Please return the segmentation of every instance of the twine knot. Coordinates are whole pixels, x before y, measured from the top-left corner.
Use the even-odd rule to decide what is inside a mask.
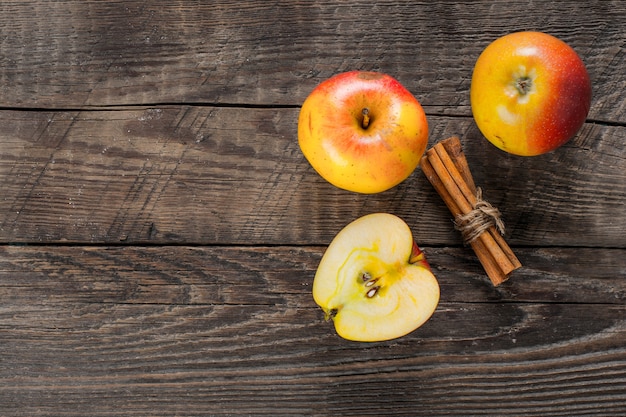
[[[466,214],[461,214],[457,215],[454,222],[455,228],[461,232],[465,244],[469,244],[479,237],[482,233],[486,231],[492,226],[496,228],[501,235],[504,235],[505,230],[503,221],[501,219],[501,214],[499,210],[488,202],[482,199],[482,192],[481,188],[477,188],[476,198],[477,200],[472,210]]]

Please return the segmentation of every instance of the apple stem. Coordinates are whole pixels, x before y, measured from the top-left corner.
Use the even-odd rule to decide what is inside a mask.
[[[363,129],[367,129],[369,125],[370,121],[369,110],[368,108],[363,108],[362,111],[363,118],[361,124]]]

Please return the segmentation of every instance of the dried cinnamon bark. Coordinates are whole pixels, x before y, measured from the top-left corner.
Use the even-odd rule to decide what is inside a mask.
[[[482,199],[480,188],[476,187],[470,171],[458,137],[451,137],[438,143],[426,152],[421,161],[422,170],[435,189],[448,207],[464,236],[465,241],[471,246],[492,282],[496,286],[507,280],[512,271],[519,268],[521,264],[502,236],[503,227],[498,210]]]

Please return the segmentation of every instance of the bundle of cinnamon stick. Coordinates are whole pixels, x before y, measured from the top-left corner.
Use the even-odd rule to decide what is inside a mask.
[[[481,189],[476,187],[458,137],[451,137],[438,143],[426,152],[421,161],[421,169],[445,203],[454,217],[457,228],[462,232],[465,242],[471,246],[494,286],[496,286],[507,280],[512,271],[521,267],[521,264],[502,236],[504,232],[504,227],[498,210],[482,199]]]

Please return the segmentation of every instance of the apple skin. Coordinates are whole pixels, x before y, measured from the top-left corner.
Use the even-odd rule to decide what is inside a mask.
[[[298,123],[298,141],[303,154],[316,171],[326,180],[337,187],[354,192],[369,194],[388,190],[406,179],[417,167],[428,141],[428,125],[424,111],[417,99],[395,79],[388,75],[375,72],[353,71],[336,75],[324,81],[313,90],[302,105]],[[369,125],[363,127],[363,109],[368,109]]]
[[[553,36],[544,33],[527,31],[508,34],[497,39],[485,48],[476,62],[471,81],[470,96],[472,112],[477,125],[482,133],[492,144],[508,153],[523,156],[534,156],[555,150],[573,137],[583,124],[589,111],[591,102],[591,85],[589,76],[582,60],[570,46]],[[524,94],[525,89],[530,90]]]
[[[329,245],[321,260],[313,282],[313,296],[315,301],[324,311],[327,319],[333,319],[337,334],[346,339],[354,341],[370,342],[388,340],[403,336],[418,328],[430,318],[438,305],[440,293],[439,286],[423,253],[415,243],[408,225],[397,216],[386,213],[375,213],[358,218],[340,231]]]

